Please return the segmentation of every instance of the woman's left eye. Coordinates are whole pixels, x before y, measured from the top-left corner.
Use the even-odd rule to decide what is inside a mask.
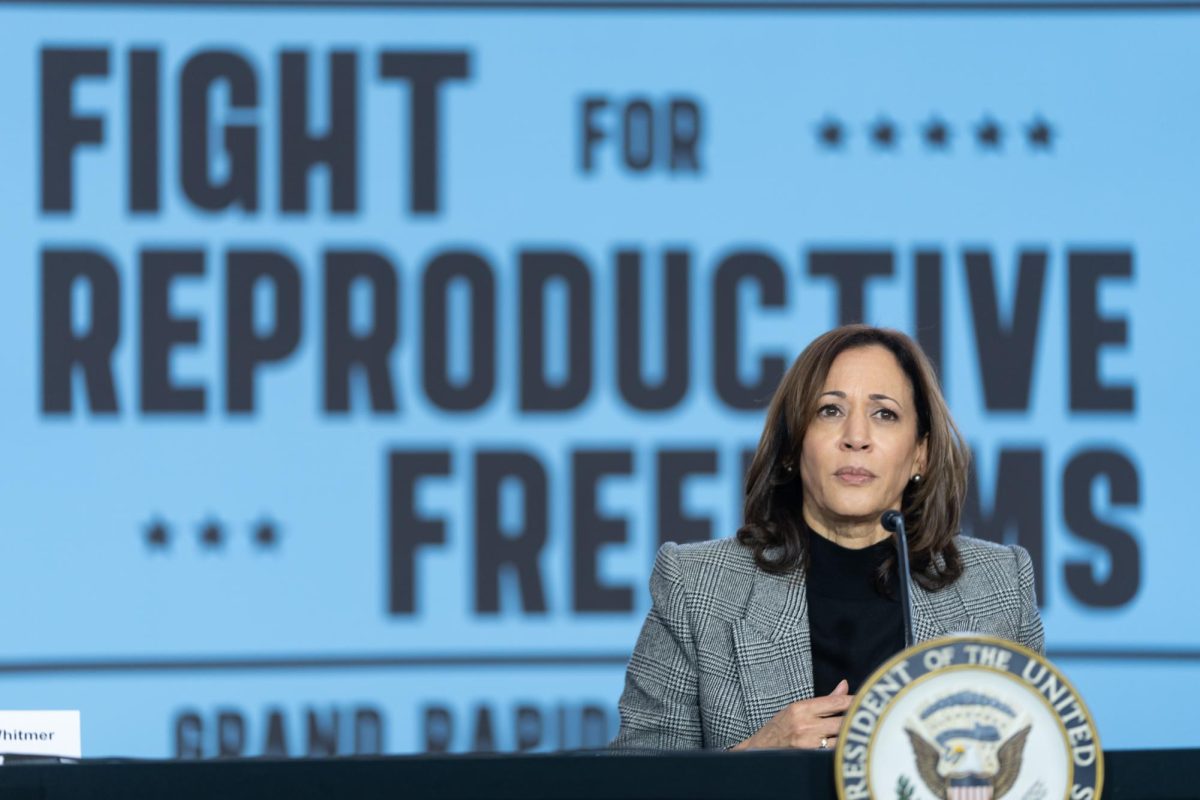
[[[898,420],[898,415],[890,409],[886,408],[880,408],[877,413],[883,418],[890,421]]]

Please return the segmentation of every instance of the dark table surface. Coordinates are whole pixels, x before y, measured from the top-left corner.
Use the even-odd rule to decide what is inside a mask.
[[[823,800],[835,798],[831,753],[778,751],[733,754],[700,752],[617,754],[598,752],[535,755],[409,756],[296,760],[251,759],[195,761],[90,760],[72,764],[7,764],[0,768],[0,800],[56,800],[60,798],[186,800],[202,798],[240,799],[375,798],[521,798],[526,799],[681,798],[777,798]],[[1200,800],[1200,749],[1106,752],[1103,798],[1114,800]]]

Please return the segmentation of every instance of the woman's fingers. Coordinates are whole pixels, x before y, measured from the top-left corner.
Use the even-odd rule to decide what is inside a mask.
[[[815,749],[821,749],[821,742],[825,741],[825,749],[832,749],[836,746],[837,738],[837,732],[822,732],[812,731],[798,737],[794,740],[793,746],[798,748]]]
[[[845,693],[838,693],[825,696],[795,702],[782,710],[749,739],[739,745],[736,749],[792,747],[801,748],[819,748],[823,739],[828,747],[833,747],[844,720],[843,714],[853,702],[853,696]],[[845,689],[840,683],[838,689]]]
[[[815,698],[803,702],[809,705],[813,713],[823,716],[844,713],[853,704],[854,696],[846,694],[838,694]]]
[[[840,731],[842,724],[842,718],[836,717],[825,717],[820,720],[820,725],[815,728],[823,736],[827,736],[832,737],[837,735]]]
[[[825,739],[828,747],[836,740],[844,720],[841,714],[849,705],[853,698],[844,695],[816,698],[795,704],[790,720],[791,734],[789,738],[793,747],[816,748],[820,746],[820,740]]]
[[[821,737],[832,738],[837,736],[840,731],[842,720],[836,717],[820,717],[808,721],[793,728],[792,735],[793,740],[810,740],[815,736],[818,741]]]

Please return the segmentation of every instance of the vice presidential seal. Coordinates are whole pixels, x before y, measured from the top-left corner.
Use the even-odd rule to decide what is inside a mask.
[[[1096,800],[1100,796],[1103,774],[1102,753],[1092,717],[1073,686],[1045,659],[1029,649],[998,638],[972,635],[939,638],[908,648],[880,667],[858,692],[844,724],[835,755],[836,784],[839,800]]]

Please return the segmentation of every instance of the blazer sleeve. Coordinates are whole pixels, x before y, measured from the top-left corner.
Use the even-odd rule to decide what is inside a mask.
[[[650,580],[652,606],[644,623],[627,668],[624,690],[619,700],[620,728],[610,747],[621,749],[697,749],[704,746],[699,706],[695,643],[688,620],[685,588],[676,544],[668,542],[659,549]]]
[[[1020,594],[1020,614],[1019,643],[1041,654],[1045,651],[1043,626],[1037,603],[1034,571],[1031,558],[1027,550],[1017,545],[1010,546],[1016,557],[1018,583]]]

